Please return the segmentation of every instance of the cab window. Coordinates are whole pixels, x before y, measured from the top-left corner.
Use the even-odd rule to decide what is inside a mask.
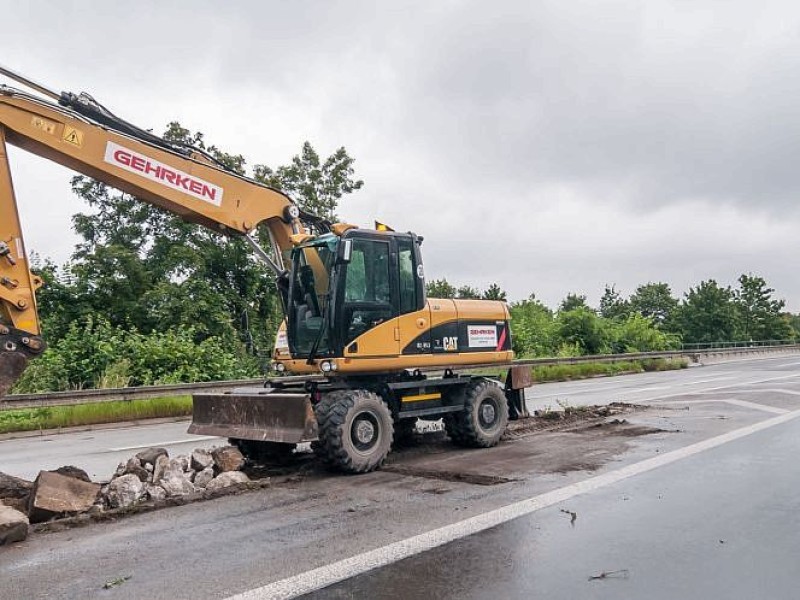
[[[414,262],[414,251],[412,239],[397,239],[398,247],[398,265],[399,279],[400,313],[403,314],[417,310],[417,296],[416,273]]]
[[[344,296],[344,323],[343,323],[345,343],[348,343],[368,330],[393,317],[393,309],[391,300],[390,267],[390,255],[389,244],[385,241],[362,239],[354,239],[351,258],[346,270]]]

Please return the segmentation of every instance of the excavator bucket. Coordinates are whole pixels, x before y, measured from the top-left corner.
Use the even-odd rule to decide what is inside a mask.
[[[29,361],[43,352],[46,346],[40,337],[6,325],[0,321],[0,400],[5,396],[20,377],[28,365]]]
[[[193,420],[188,430],[189,433],[258,441],[292,443],[312,441],[317,440],[317,425],[309,393],[292,393],[262,388],[245,388],[234,390],[230,393],[198,394],[193,396]]]
[[[0,351],[0,400],[4,397],[19,378],[28,365],[29,358],[23,352],[4,352]]]

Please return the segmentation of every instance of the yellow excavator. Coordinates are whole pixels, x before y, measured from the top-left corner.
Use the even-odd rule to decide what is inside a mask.
[[[343,472],[367,472],[379,467],[395,441],[412,431],[418,419],[443,419],[449,436],[461,446],[490,447],[498,442],[510,418],[524,411],[522,399],[527,370],[510,367],[504,382],[464,372],[471,367],[507,365],[513,360],[507,305],[500,301],[427,299],[419,235],[395,232],[383,225],[370,230],[343,223],[332,223],[301,210],[288,195],[230,171],[201,149],[172,143],[122,120],[86,93],[57,92],[3,66],[0,72],[29,91],[0,84],[0,398],[6,394],[30,361],[45,351],[35,294],[42,282],[29,268],[6,149],[8,143],[60,164],[215,231],[243,238],[275,274],[285,317],[276,343],[274,368],[281,375],[267,380],[263,388],[242,388],[229,393],[195,395],[191,433],[226,436],[254,461],[292,452],[298,443],[309,442],[328,465]],[[262,249],[253,235],[260,226],[267,229],[272,248]]]

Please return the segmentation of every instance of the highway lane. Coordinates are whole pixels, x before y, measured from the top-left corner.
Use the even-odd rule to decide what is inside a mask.
[[[796,466],[800,445],[800,418],[600,490],[595,490],[433,550],[427,551],[306,596],[321,599],[355,598],[520,599],[663,599],[706,600],[710,598],[795,600],[798,596],[800,553],[800,469]]]
[[[331,476],[314,470],[280,481],[269,489],[56,533],[38,534],[19,546],[0,549],[0,597],[61,598],[93,597],[222,598],[256,589],[251,597],[269,597],[269,587],[283,581],[290,596],[315,590],[314,585],[336,584],[315,593],[321,598],[382,591],[379,597],[411,597],[423,588],[398,588],[397,568],[406,569],[407,583],[416,578],[432,590],[450,590],[445,565],[452,566],[452,548],[457,549],[458,570],[478,575],[484,592],[502,597],[517,590],[534,597],[546,575],[536,570],[537,563],[568,570],[575,581],[563,584],[573,597],[591,597],[579,586],[602,571],[628,569],[628,579],[599,579],[588,591],[616,590],[616,597],[641,597],[650,579],[655,584],[680,576],[661,559],[685,549],[703,565],[735,570],[742,561],[714,562],[702,542],[713,532],[732,555],[747,547],[729,531],[747,529],[747,544],[773,546],[775,554],[797,555],[789,535],[776,534],[778,515],[786,513],[787,529],[794,526],[790,491],[798,483],[790,461],[780,457],[798,454],[795,412],[800,406],[799,357],[784,357],[686,370],[534,387],[532,392],[575,404],[650,399],[655,408],[625,415],[629,425],[568,432],[538,433],[513,439],[489,451],[454,450],[444,443],[432,443],[396,454],[386,470],[360,477]],[[510,506],[532,506],[553,494],[564,499],[470,536],[462,523],[485,520]],[[465,533],[450,545],[426,551],[406,541],[438,536],[444,527]],[[724,444],[686,455],[647,471],[636,470],[649,462],[721,438]],[[502,477],[495,485],[477,485],[444,477],[479,473]],[[413,550],[406,560],[393,566],[391,550],[399,545]],[[390,558],[383,569],[371,571],[363,556]],[[101,589],[105,582],[126,576],[131,579],[111,591]],[[703,522],[727,524],[728,529],[701,528]],[[610,549],[605,555],[593,555],[589,546]],[[578,513],[574,527],[562,509]],[[773,505],[763,490],[778,489]],[[648,547],[656,553],[652,565],[646,560]],[[718,437],[746,431],[736,440]],[[766,562],[772,556],[764,550],[757,558]],[[656,561],[665,574],[656,577]],[[338,561],[351,560],[346,570]],[[747,429],[768,426],[761,432]]]

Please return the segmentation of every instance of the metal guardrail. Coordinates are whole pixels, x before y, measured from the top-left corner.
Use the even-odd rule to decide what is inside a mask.
[[[541,366],[561,364],[574,364],[596,362],[614,362],[651,359],[686,358],[697,360],[702,356],[733,355],[739,354],[766,353],[778,351],[800,351],[800,344],[793,343],[774,346],[742,346],[722,348],[710,348],[688,349],[668,351],[596,355],[587,355],[572,357],[547,357],[516,360],[509,364],[486,363],[466,366],[460,365],[429,367],[418,369],[422,372],[440,372],[448,368],[455,370],[465,370],[482,369],[494,367],[499,368],[510,366]]]
[[[201,392],[210,393],[222,392],[239,387],[251,385],[263,385],[265,378],[225,381],[219,381],[185,384],[174,384],[106,389],[71,390],[45,393],[8,395],[0,401],[0,411],[12,409],[34,408],[117,401],[126,401],[171,396],[188,395]]]
[[[209,393],[224,392],[238,387],[263,385],[266,378],[221,381],[187,384],[176,384],[108,389],[92,389],[33,394],[9,395],[0,401],[0,410],[59,406],[114,401],[124,401],[168,396],[187,395],[202,392]],[[461,371],[516,366],[536,366],[598,362],[614,362],[649,359],[687,358],[698,360],[704,356],[769,353],[779,351],[800,351],[800,343],[775,343],[771,345],[739,342],[726,347],[691,347],[685,346],[683,350],[581,356],[573,357],[553,357],[516,360],[509,364],[488,363],[484,364],[443,366],[420,368],[421,372],[441,372],[448,368]],[[281,377],[282,380],[307,379],[309,376]]]
[[[748,341],[722,341],[714,342],[688,343],[682,344],[681,348],[685,350],[721,349],[736,348],[751,348],[766,347],[789,346],[797,345],[797,340],[767,340],[755,341],[752,340]]]

